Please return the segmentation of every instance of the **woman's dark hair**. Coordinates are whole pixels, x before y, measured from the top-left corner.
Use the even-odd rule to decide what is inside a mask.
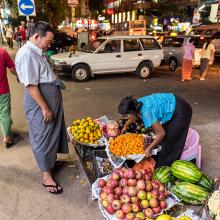
[[[191,37],[189,40],[189,43],[193,43],[194,41],[193,37],[192,39]]]
[[[212,38],[208,38],[206,44],[205,50],[207,50],[208,47],[211,42],[211,41],[215,39],[215,37],[210,37]]]
[[[125,114],[134,113],[138,113],[143,105],[143,103],[141,102],[139,102],[131,96],[128,96],[121,100],[120,105],[119,103],[118,111],[119,113],[124,115]]]
[[[38,21],[40,22],[37,22],[32,26],[30,30],[30,35],[28,36],[32,37],[32,36],[37,33],[41,36],[39,37],[45,37],[47,33],[48,32],[52,32],[53,34],[53,29],[51,25],[49,23],[42,21]]]

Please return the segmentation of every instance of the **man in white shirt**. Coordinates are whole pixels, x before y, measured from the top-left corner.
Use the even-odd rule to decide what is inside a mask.
[[[68,153],[68,144],[64,119],[64,115],[61,90],[60,92],[59,82],[48,63],[44,54],[53,39],[54,36],[52,28],[47,22],[36,22],[30,30],[30,39],[18,52],[15,59],[16,69],[21,83],[23,83],[25,87],[24,106],[26,116],[29,126],[29,135],[32,148],[34,154],[39,167],[42,172],[42,184],[50,193],[57,194],[62,193],[62,189],[60,185],[57,184],[51,173],[56,161],[57,153]]]

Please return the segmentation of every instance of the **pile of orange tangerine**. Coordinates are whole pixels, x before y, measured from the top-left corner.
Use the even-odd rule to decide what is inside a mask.
[[[115,138],[111,138],[109,141],[109,148],[111,152],[117,156],[125,156],[135,154],[144,154],[145,148],[144,143],[144,139],[143,135],[137,134],[125,134]]]

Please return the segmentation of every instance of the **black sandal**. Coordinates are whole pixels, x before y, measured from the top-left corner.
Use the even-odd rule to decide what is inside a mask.
[[[42,184],[43,186],[47,188],[50,187],[54,188],[58,191],[51,192],[53,191],[48,191],[49,193],[54,194],[61,194],[63,191],[62,187],[61,189],[58,189],[58,187],[60,187],[56,182],[56,185],[47,185],[43,183]]]
[[[4,147],[7,149],[11,148],[14,144],[14,142],[12,141],[7,142],[5,143],[4,141]]]

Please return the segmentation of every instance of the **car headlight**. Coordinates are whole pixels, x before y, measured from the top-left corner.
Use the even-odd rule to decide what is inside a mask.
[[[55,62],[55,65],[64,65],[68,64],[64,61],[55,60],[54,64]]]

